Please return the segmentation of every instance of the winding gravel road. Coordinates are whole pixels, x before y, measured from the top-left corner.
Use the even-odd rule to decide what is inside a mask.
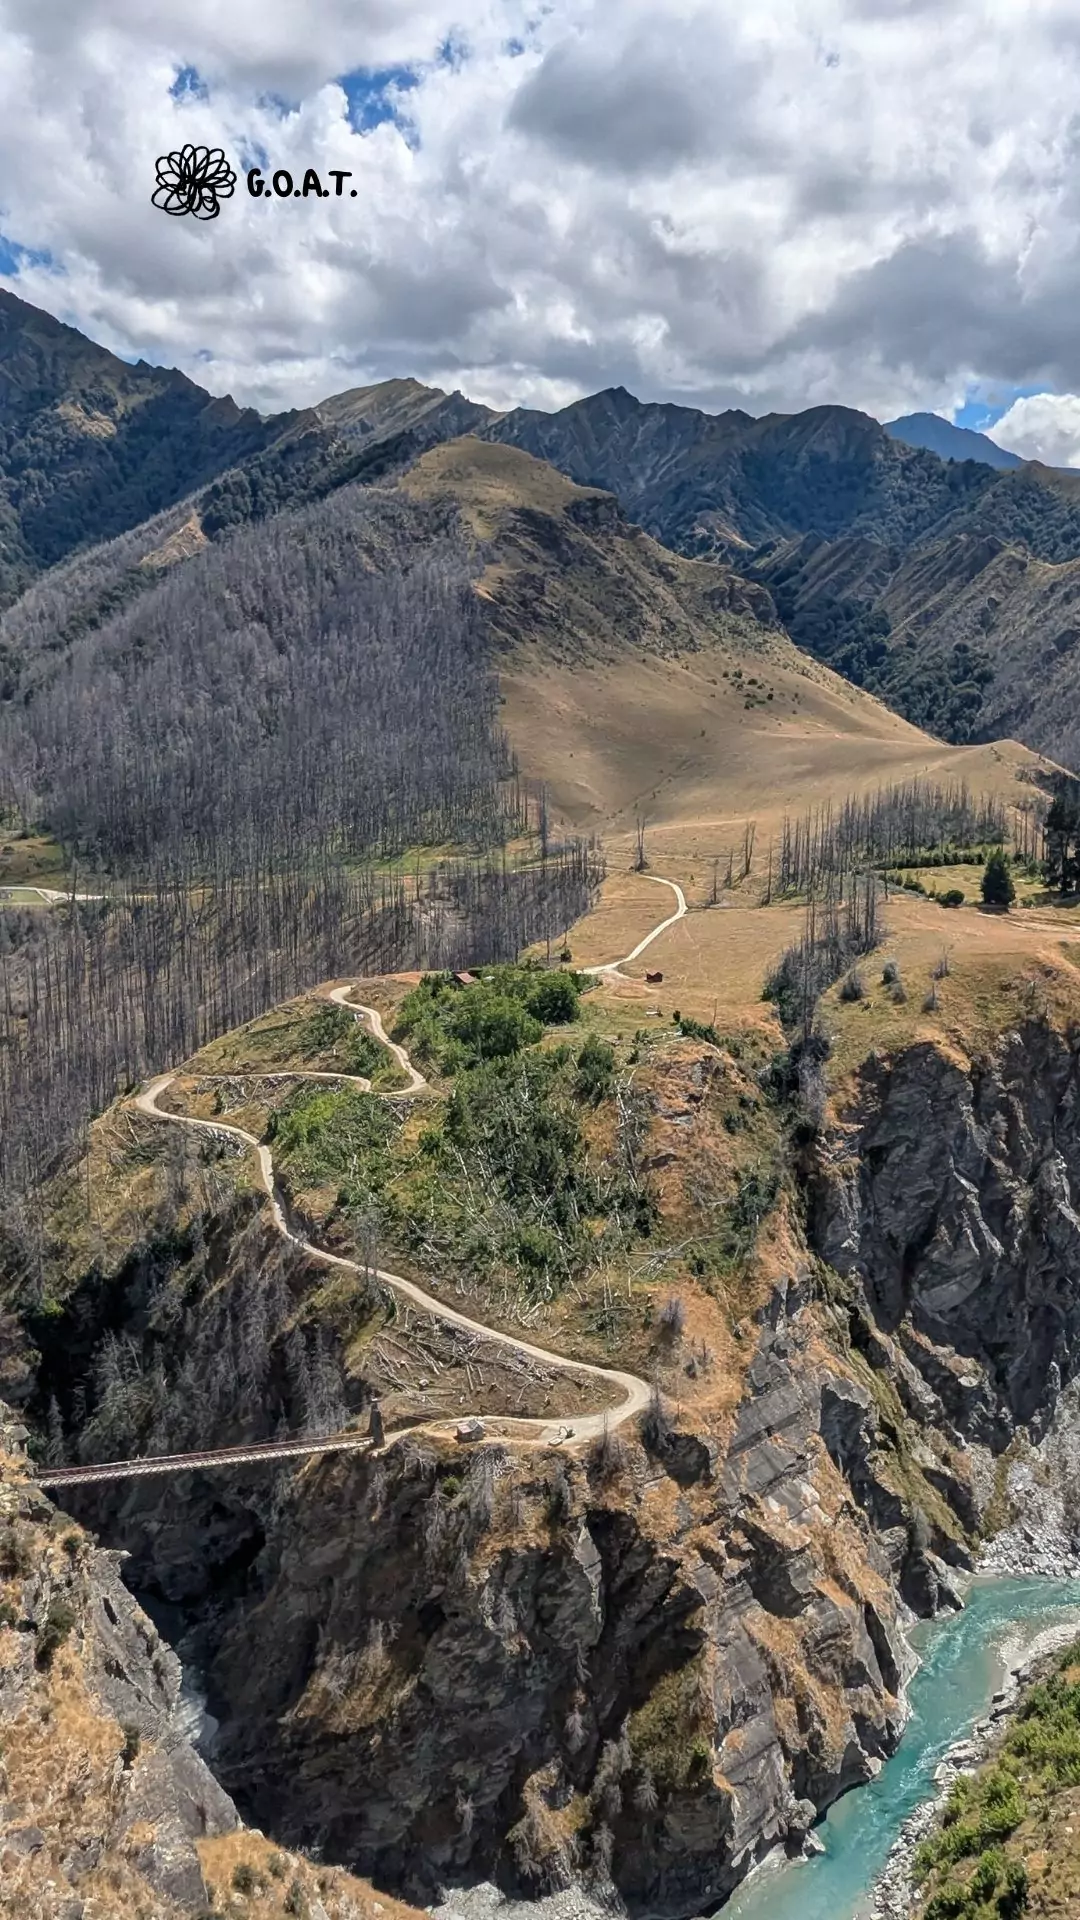
[[[596,1379],[619,1389],[623,1399],[611,1410],[560,1421],[485,1414],[479,1406],[453,1420],[434,1420],[422,1424],[430,1431],[453,1430],[462,1417],[484,1417],[489,1435],[536,1444],[584,1443],[640,1414],[650,1404],[651,1385],[633,1374],[574,1359],[489,1326],[463,1314],[404,1277],[382,1269],[373,1269],[311,1243],[291,1227],[268,1147],[245,1129],[219,1121],[208,1121],[162,1111],[157,1102],[181,1074],[178,1069],[157,1076],[133,1099],[136,1109],[153,1120],[240,1142],[256,1155],[260,1179],[277,1231],[317,1263],[374,1277],[436,1319],[550,1367]],[[39,1484],[52,1486],[184,1471],[192,1468],[339,1450],[369,1444],[367,1438],[352,1432],[315,1441],[284,1441],[196,1454],[54,1469],[38,1476]],[[433,1091],[401,1047],[389,1039],[377,1010],[352,1000],[349,985],[331,990],[330,999],[355,1014],[409,1077],[409,1087],[380,1097],[400,1100]],[[596,976],[611,975],[633,961],[659,936],[688,912],[684,894],[675,882],[649,875],[642,877],[669,888],[676,896],[677,908],[621,959],[582,970]],[[292,1079],[308,1078],[348,1083],[370,1090],[370,1081],[360,1076],[301,1072],[219,1076],[213,1078]]]

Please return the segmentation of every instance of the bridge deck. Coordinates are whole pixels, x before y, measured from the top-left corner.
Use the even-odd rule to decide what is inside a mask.
[[[133,1460],[96,1463],[60,1468],[47,1468],[35,1476],[38,1485],[46,1489],[192,1471],[307,1456],[368,1447],[372,1441],[367,1434],[348,1432],[324,1438],[296,1439],[249,1444],[244,1446],[169,1456],[150,1456]]]

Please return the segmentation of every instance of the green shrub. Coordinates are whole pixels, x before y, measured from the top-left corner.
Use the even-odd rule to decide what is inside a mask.
[[[948,890],[939,896],[939,904],[945,908],[958,908],[963,905],[966,897],[962,890],[954,888]]]
[[[924,1920],[962,1920],[968,1906],[966,1893],[963,1888],[950,1883],[935,1894],[928,1903],[924,1911]]]
[[[341,1006],[328,1001],[312,1013],[305,1023],[299,1038],[300,1050],[306,1055],[331,1053],[336,1056],[342,1071],[371,1079],[392,1061],[384,1047],[364,1028],[356,1016]]]
[[[495,967],[486,972],[482,981],[465,987],[455,986],[449,973],[428,975],[401,1002],[395,1024],[395,1037],[408,1039],[417,1058],[433,1062],[447,1075],[485,1060],[508,1057],[537,1042],[546,1025],[566,1024],[579,1016],[579,999],[586,977],[573,973],[545,973],[535,965]]]
[[[255,1893],[258,1889],[260,1884],[259,1879],[252,1867],[247,1862],[240,1862],[234,1868],[232,1876],[232,1885],[235,1891],[243,1895],[249,1895]]]
[[[38,1669],[45,1670],[51,1667],[57,1651],[68,1637],[76,1621],[76,1613],[69,1603],[60,1598],[54,1598],[50,1603],[44,1624],[38,1637],[35,1659]]]
[[[316,1084],[299,1088],[271,1119],[266,1134],[275,1144],[275,1157],[287,1165],[296,1185],[318,1186],[345,1179],[376,1191],[384,1185],[390,1173],[390,1144],[401,1122],[393,1106],[375,1095],[350,1087],[327,1087]]]
[[[692,1017],[680,1014],[673,1016],[683,1037],[703,1040],[718,1047],[722,1044],[720,1035],[713,1024],[701,1023]]]
[[[1029,1877],[1027,1868],[1023,1861],[1009,1858],[1005,1867],[1003,1888],[997,1899],[997,1907],[1000,1920],[1016,1920],[1027,1909],[1029,1890]]]
[[[581,1099],[597,1105],[611,1093],[614,1084],[615,1064],[615,1051],[613,1046],[594,1035],[588,1035],[577,1056],[577,1070],[574,1081],[574,1092]]]
[[[529,994],[525,1003],[528,1012],[546,1026],[566,1024],[580,1018],[579,989],[573,976],[566,973],[552,973],[543,976]]]

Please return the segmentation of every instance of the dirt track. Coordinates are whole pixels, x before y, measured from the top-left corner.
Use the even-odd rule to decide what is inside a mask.
[[[372,1276],[434,1317],[549,1366],[602,1380],[621,1389],[624,1399],[612,1410],[574,1419],[573,1425],[537,1418],[487,1417],[482,1407],[471,1408],[465,1417],[483,1417],[490,1436],[532,1444],[584,1443],[642,1413],[653,1393],[649,1383],[632,1374],[573,1359],[490,1327],[450,1307],[404,1277],[376,1268]],[[169,1473],[345,1449],[369,1443],[354,1432],[317,1440],[295,1441],[55,1470],[40,1476],[40,1484],[56,1486]],[[256,1154],[261,1182],[278,1232],[316,1262],[365,1274],[370,1271],[359,1262],[323,1250],[296,1233],[289,1224],[268,1147],[242,1128],[165,1112],[156,1103],[179,1076],[176,1070],[155,1077],[133,1100],[138,1111],[155,1120],[238,1141]],[[429,1092],[428,1083],[402,1048],[388,1038],[377,1010],[353,1001],[350,986],[335,988],[329,998],[356,1014],[410,1077],[410,1087],[381,1097],[397,1100]],[[681,887],[652,874],[646,877],[673,890],[678,907],[621,959],[585,970],[594,975],[610,975],[636,958],[688,910]],[[361,1076],[297,1073],[249,1077],[334,1080],[371,1088]],[[459,1421],[422,1423],[431,1431],[452,1431]]]

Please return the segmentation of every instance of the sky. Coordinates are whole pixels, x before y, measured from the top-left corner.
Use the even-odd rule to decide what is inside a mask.
[[[493,405],[555,407],[606,386],[623,385],[643,399],[764,413],[832,402],[885,418],[924,409],[984,430],[1025,456],[1080,467],[1080,7],[1071,0],[552,0],[77,0],[0,0],[0,283],[123,355],[181,367],[204,386],[270,412],[390,376],[409,375]],[[189,143],[222,148],[240,178],[217,219],[169,218],[151,204],[157,158]],[[244,168],[345,171],[341,198],[250,196]]]

